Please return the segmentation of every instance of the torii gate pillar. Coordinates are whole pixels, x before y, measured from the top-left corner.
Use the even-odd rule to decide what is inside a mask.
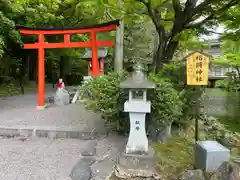
[[[43,46],[44,40],[44,36],[43,34],[39,34],[39,38],[38,36],[39,42],[38,40],[40,47],[38,49],[38,104],[37,109],[43,109],[44,107],[44,100],[45,84],[45,51]]]

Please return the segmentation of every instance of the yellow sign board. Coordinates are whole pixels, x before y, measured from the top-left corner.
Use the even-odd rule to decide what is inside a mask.
[[[206,55],[202,53],[198,52],[193,52],[195,53],[191,53],[187,58],[186,68],[187,72],[187,84],[190,85],[208,85],[208,80],[209,62],[209,57]]]

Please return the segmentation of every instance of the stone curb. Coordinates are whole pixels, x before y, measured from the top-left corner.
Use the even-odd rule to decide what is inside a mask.
[[[6,127],[0,126],[0,136],[9,137],[14,137],[18,136],[25,137],[45,137],[53,139],[62,138],[80,139],[83,140],[91,140],[106,136],[106,133],[98,132],[92,130],[92,132],[87,132],[79,130],[51,128],[31,127],[19,128],[21,127]]]

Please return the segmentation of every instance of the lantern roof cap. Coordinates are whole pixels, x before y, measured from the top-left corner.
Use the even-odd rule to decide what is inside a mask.
[[[132,75],[124,81],[120,83],[120,87],[122,88],[131,89],[154,89],[156,85],[152,82],[148,80],[143,72],[143,69],[141,64],[136,64],[135,68],[134,66],[134,71]]]

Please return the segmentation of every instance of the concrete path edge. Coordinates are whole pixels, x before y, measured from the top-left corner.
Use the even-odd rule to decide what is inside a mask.
[[[0,126],[0,136],[9,137],[16,137],[20,136],[27,137],[45,137],[54,139],[61,138],[69,138],[74,139],[89,140],[96,139],[102,137],[104,137],[108,134],[101,132],[97,132],[93,129],[91,132],[87,132],[70,129],[53,128],[49,127],[45,128],[39,127],[14,127]]]

